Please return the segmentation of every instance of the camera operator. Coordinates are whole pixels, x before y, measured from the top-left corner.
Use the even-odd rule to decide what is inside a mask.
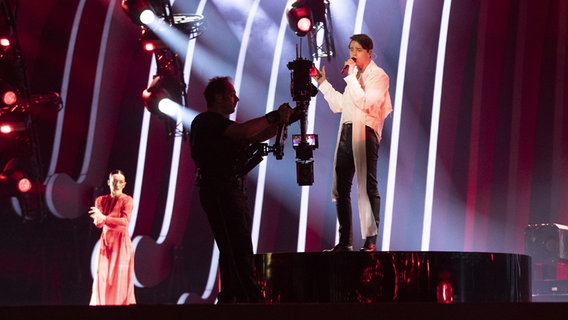
[[[392,112],[392,106],[389,91],[389,77],[382,68],[378,67],[371,58],[373,46],[371,38],[364,34],[351,35],[348,47],[351,56],[345,63],[342,73],[347,72],[345,89],[343,93],[337,92],[326,79],[325,68],[320,71],[314,67],[310,73],[317,82],[332,112],[341,113],[341,117],[335,156],[332,196],[336,202],[337,216],[339,224],[339,243],[328,251],[336,252],[353,250],[351,198],[350,194],[354,175],[357,174],[358,207],[361,225],[362,238],[366,240],[360,251],[375,251],[380,212],[380,196],[377,185],[377,168],[379,145],[385,118]]]
[[[221,283],[218,303],[253,303],[264,302],[264,298],[253,276],[253,251],[251,238],[252,218],[244,186],[244,178],[237,168],[242,167],[237,161],[243,158],[241,154],[249,149],[250,144],[266,140],[276,135],[278,125],[287,123],[294,111],[285,102],[277,110],[260,117],[241,123],[230,120],[226,117],[234,112],[239,99],[229,77],[216,77],[209,80],[204,92],[208,110],[197,115],[191,124],[190,139],[191,154],[197,168],[197,181],[199,188],[201,204],[206,214],[220,253],[219,263]]]

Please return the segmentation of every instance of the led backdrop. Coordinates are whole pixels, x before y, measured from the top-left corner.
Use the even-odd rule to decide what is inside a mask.
[[[345,85],[339,72],[348,56],[348,38],[355,33],[368,33],[374,40],[373,59],[390,75],[390,92],[395,110],[386,120],[379,156],[379,187],[382,197],[378,249],[396,251],[467,251],[524,253],[524,230],[529,223],[568,223],[568,164],[566,96],[568,3],[562,1],[330,0],[336,55],[313,61],[326,68],[329,81],[340,91]],[[88,304],[91,282],[90,260],[100,232],[91,225],[87,212],[95,196],[107,192],[106,175],[110,169],[120,168],[128,174],[126,191],[136,199],[130,230],[136,247],[137,298],[140,303],[188,303],[214,299],[217,251],[194,186],[194,167],[188,142],[179,137],[168,141],[163,121],[145,111],[140,95],[156,71],[152,54],[141,49],[139,28],[122,12],[119,0],[20,0],[17,11],[17,28],[31,92],[59,92],[65,105],[61,111],[41,111],[39,140],[46,174],[45,198],[49,213],[42,222],[24,222],[5,204],[2,208],[0,284],[0,304]],[[194,113],[206,110],[202,92],[209,78],[223,74],[232,78],[240,99],[234,118],[240,122],[266,113],[284,102],[291,102],[289,61],[296,59],[296,53],[310,60],[306,39],[297,37],[286,24],[284,0],[180,0],[173,2],[174,12],[204,15],[208,30],[182,46],[189,107]],[[248,177],[248,195],[254,214],[253,242],[256,252],[316,252],[334,245],[336,234],[335,206],[331,201],[332,163],[340,115],[332,114],[320,93],[309,104],[308,131],[319,135],[319,148],[314,151],[314,185],[297,186],[294,153],[289,136],[281,161],[270,154]],[[361,244],[358,217],[354,216],[355,247]],[[301,132],[295,123],[288,130],[288,135]]]

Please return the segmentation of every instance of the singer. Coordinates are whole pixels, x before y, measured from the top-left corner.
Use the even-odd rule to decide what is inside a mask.
[[[347,74],[344,79],[346,86],[343,93],[339,92],[326,80],[325,67],[318,71],[314,66],[310,73],[319,85],[318,89],[323,95],[333,113],[341,113],[340,124],[336,146],[332,192],[332,200],[336,202],[336,211],[339,224],[339,242],[331,249],[324,251],[339,252],[353,250],[351,193],[353,177],[357,175],[357,197],[362,237],[365,241],[360,251],[375,252],[380,212],[380,196],[377,180],[377,167],[379,146],[385,119],[393,111],[389,90],[389,76],[371,58],[374,43],[367,34],[356,34],[351,36],[348,47],[350,57],[345,63],[342,74]]]

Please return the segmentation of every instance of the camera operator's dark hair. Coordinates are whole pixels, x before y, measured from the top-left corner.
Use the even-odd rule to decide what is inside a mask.
[[[204,91],[204,96],[208,107],[214,103],[215,97],[216,94],[223,93],[227,90],[228,85],[227,85],[230,81],[230,77],[226,76],[221,77],[215,77],[210,79]]]
[[[351,41],[355,41],[359,43],[362,47],[364,49],[368,51],[373,49],[373,42],[371,38],[368,35],[364,34],[355,34],[350,37],[351,43]]]

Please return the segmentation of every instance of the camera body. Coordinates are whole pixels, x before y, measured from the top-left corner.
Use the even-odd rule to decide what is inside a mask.
[[[308,101],[317,94],[318,90],[312,83],[310,78],[309,72],[313,65],[313,62],[309,60],[301,58],[297,58],[296,60],[290,61],[287,65],[288,69],[291,70],[291,82],[290,87],[291,95],[294,101]]]

